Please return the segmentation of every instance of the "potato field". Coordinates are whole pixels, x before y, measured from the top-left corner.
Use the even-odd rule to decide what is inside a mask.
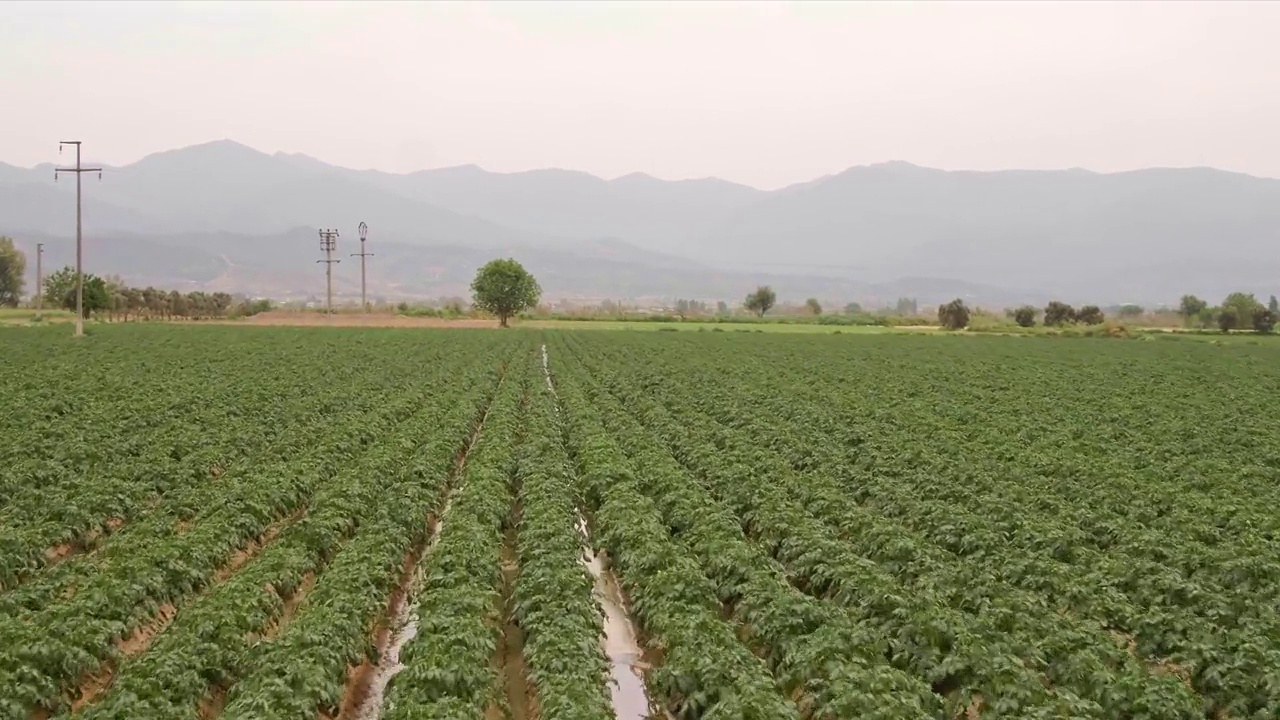
[[[1273,344],[887,335],[782,335],[730,332],[408,330],[131,324],[97,328],[76,341],[62,328],[0,328],[0,719],[171,720],[639,720],[791,720],[964,718],[1251,719],[1280,718],[1280,347]]]

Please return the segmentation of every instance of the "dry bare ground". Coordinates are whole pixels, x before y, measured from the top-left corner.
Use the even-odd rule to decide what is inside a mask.
[[[258,314],[243,320],[233,321],[235,324],[269,326],[308,326],[365,327],[477,328],[493,329],[499,324],[494,320],[470,319],[449,319],[426,317],[414,317],[385,313],[339,313],[329,316],[319,313],[280,311],[276,310]]]

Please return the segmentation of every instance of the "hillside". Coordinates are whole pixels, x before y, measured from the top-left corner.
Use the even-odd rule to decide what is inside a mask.
[[[751,282],[769,279],[786,299],[868,300],[893,290],[929,302],[956,287],[970,288],[973,301],[1012,302],[1055,296],[1074,302],[1173,302],[1185,291],[1215,298],[1237,289],[1270,295],[1280,283],[1280,182],[1209,169],[1154,169],[1112,174],[1066,171],[948,172],[898,162],[858,167],[769,193],[717,179],[667,181],[636,173],[611,180],[565,169],[496,174],[471,165],[403,174],[341,168],[303,155],[267,154],[231,141],[219,141],[155,154],[87,181],[85,232],[122,239],[111,262],[167,265],[146,273],[175,282],[206,282],[190,270],[222,256],[237,257],[243,244],[256,250],[234,261],[244,279],[271,288],[291,287],[309,274],[314,238],[295,237],[281,257],[273,247],[300,227],[335,227],[344,233],[340,245],[353,248],[355,223],[368,222],[375,251],[409,265],[391,272],[466,279],[476,259],[502,252],[531,259],[566,297],[740,297]],[[71,181],[53,182],[51,165],[27,169],[0,164],[0,231],[16,236],[69,236],[74,227]],[[148,258],[124,257],[122,248],[141,241],[185,249]],[[422,284],[408,277],[380,289],[386,292]]]

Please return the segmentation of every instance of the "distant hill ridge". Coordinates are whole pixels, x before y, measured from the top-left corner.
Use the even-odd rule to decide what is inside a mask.
[[[549,169],[501,174],[470,165],[400,174],[341,168],[302,154],[264,153],[234,141],[224,140],[152,154],[130,165],[106,168],[103,180],[85,187],[86,232],[104,236],[143,238],[164,244],[194,234],[282,237],[295,228],[332,226],[350,231],[360,219],[370,224],[372,241],[420,248],[457,247],[483,255],[505,250],[591,260],[609,240],[612,263],[627,269],[631,291],[660,296],[670,285],[661,275],[677,270],[708,278],[777,277],[783,297],[796,299],[835,287],[868,287],[907,278],[930,278],[1004,290],[1007,297],[1051,295],[1074,301],[1172,302],[1185,291],[1214,298],[1236,289],[1270,294],[1280,289],[1280,181],[1205,168],[1153,169],[1114,173],[1068,170],[943,171],[900,162],[866,165],[769,192],[715,178],[669,181],[636,172],[608,180],[580,171]],[[0,233],[67,236],[71,228],[68,199],[73,183],[54,184],[50,165],[27,169],[0,163]],[[167,275],[183,278],[181,266]]]

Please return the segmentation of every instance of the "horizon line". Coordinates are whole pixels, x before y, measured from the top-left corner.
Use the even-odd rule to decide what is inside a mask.
[[[1100,171],[1078,166],[1042,169],[1014,167],[982,170],[967,168],[941,168],[899,159],[850,165],[828,173],[767,189],[750,184],[713,175],[679,178],[660,177],[643,171],[634,171],[610,177],[578,169],[554,166],[547,166],[508,171],[491,170],[477,163],[430,167],[402,172],[389,171],[371,167],[359,168],[339,165],[305,153],[282,150],[268,152],[231,138],[224,137],[169,149],[150,152],[131,162],[115,165],[90,159],[85,162],[98,162],[106,169],[121,169],[133,166],[156,156],[209,146],[231,145],[249,150],[268,158],[289,157],[310,160],[333,168],[362,173],[374,172],[401,177],[424,173],[474,169],[489,175],[512,176],[548,172],[557,172],[582,175],[611,184],[632,177],[649,178],[665,183],[683,183],[716,182],[739,186],[765,194],[769,194],[835,177],[854,170],[900,166],[936,172],[974,174],[1018,173],[1084,173],[1100,176],[1122,175],[1149,171],[1172,170],[1207,170],[1265,180],[1280,180],[1274,177],[1221,168],[1210,165],[1161,165],[1110,171]],[[23,170],[33,171],[56,163],[51,161],[29,166],[14,165],[0,159],[0,164]]]

